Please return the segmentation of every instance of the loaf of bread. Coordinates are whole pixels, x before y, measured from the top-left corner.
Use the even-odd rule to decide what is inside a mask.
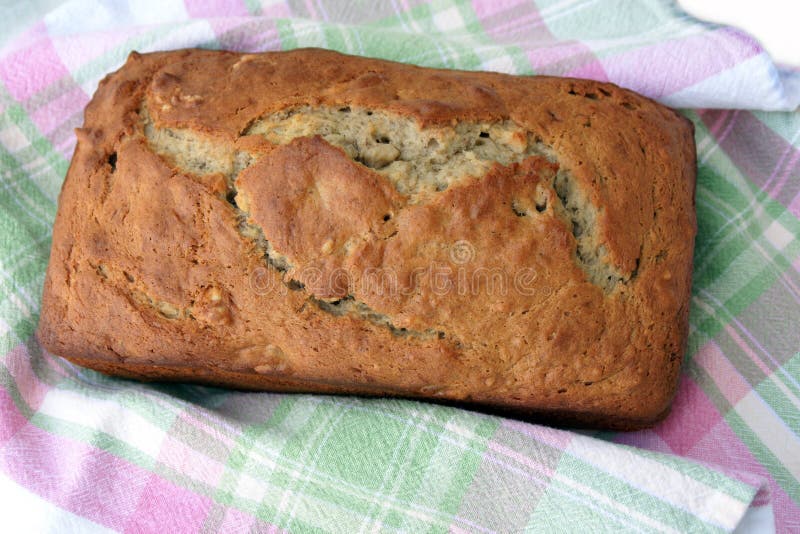
[[[692,124],[672,110],[611,84],[582,80],[429,69],[315,49],[252,54],[196,50],[131,55],[121,69],[103,79],[87,110],[59,201],[38,335],[45,349],[79,364],[105,373],[148,380],[187,381],[258,390],[403,396],[502,410],[568,424],[624,429],[647,427],[667,414],[674,393],[686,339],[695,218],[694,191],[696,168]]]

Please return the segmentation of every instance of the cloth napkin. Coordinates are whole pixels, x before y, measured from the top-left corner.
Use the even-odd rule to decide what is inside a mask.
[[[698,22],[667,1],[517,0],[344,2],[316,0],[152,0],[110,3],[72,0],[39,17],[26,32],[12,34],[5,19],[0,56],[0,499],[4,523],[36,531],[216,532],[397,531],[423,532],[610,531],[798,531],[800,527],[800,113],[800,72],[775,66],[757,42],[739,30]],[[684,110],[696,126],[699,166],[697,193],[698,232],[687,359],[673,413],[654,429],[635,433],[573,432],[413,401],[239,392],[189,385],[139,384],[78,368],[43,351],[34,339],[58,193],[68,166],[83,109],[103,75],[119,67],[131,50],[147,51],[191,46],[253,51],[313,46],[437,67],[576,76],[612,81]]]

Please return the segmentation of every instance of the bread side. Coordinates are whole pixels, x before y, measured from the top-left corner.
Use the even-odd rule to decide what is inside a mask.
[[[664,107],[613,85],[577,80],[435,70],[314,50],[249,55],[190,50],[131,56],[124,67],[104,80],[89,107],[60,199],[38,337],[51,352],[106,372],[152,379],[192,380],[256,389],[386,394],[473,403],[602,426],[631,428],[649,424],[667,412],[674,390],[686,335],[694,220],[694,147],[690,123]]]

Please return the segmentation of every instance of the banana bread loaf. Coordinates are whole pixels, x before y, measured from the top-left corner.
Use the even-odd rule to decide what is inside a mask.
[[[37,336],[50,352],[104,373],[143,379],[190,381],[249,389],[402,396],[472,404],[543,417],[564,423],[626,429],[650,425],[669,412],[686,339],[695,218],[695,150],[691,123],[666,107],[614,85],[583,80],[430,69],[313,49],[253,54],[195,50],[132,55],[121,69],[103,79],[87,110],[60,198]]]

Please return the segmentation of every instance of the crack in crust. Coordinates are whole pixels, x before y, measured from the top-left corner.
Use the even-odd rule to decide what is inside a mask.
[[[460,122],[451,128],[437,127],[422,128],[413,120],[382,111],[347,107],[340,108],[303,106],[268,115],[252,123],[245,131],[245,135],[259,135],[276,145],[284,145],[297,138],[318,135],[329,143],[342,149],[349,158],[370,168],[388,179],[401,194],[409,196],[409,203],[423,202],[428,194],[443,191],[471,176],[476,177],[485,175],[495,163],[505,166],[519,162],[531,156],[539,156],[555,162],[554,152],[536,136],[526,131],[509,120],[498,122]]]
[[[471,177],[483,177],[496,165],[508,166],[532,157],[542,157],[557,164],[557,156],[552,148],[542,143],[540,138],[508,120],[492,123],[459,123],[453,128],[421,128],[414,120],[385,112],[345,107],[314,107],[304,106],[268,115],[251,123],[236,141],[246,136],[258,136],[273,145],[284,145],[299,137],[319,136],[327,142],[342,149],[348,157],[386,178],[407,200],[407,204],[424,204],[439,192],[459,185]],[[308,292],[308,301],[321,310],[338,316],[350,315],[387,328],[395,335],[425,338],[443,338],[447,334],[437,329],[413,330],[397,327],[389,316],[372,309],[351,294],[335,299],[319,299],[299,281],[285,276],[292,267],[291,259],[274,248],[262,230],[237,203],[236,181],[239,173],[259,160],[258,154],[240,148],[234,143],[205,136],[191,129],[157,128],[144,102],[140,108],[140,125],[151,149],[179,171],[205,182],[216,179],[211,188],[225,197],[238,216],[240,234],[252,241],[263,255],[268,266],[281,272],[284,283],[289,289]],[[606,261],[607,249],[599,242],[598,211],[565,168],[561,168],[547,187],[555,191],[558,201],[552,212],[566,224],[575,239],[575,260],[591,282],[610,294],[619,282],[627,282],[631,277],[620,273]],[[546,212],[548,195],[542,190],[535,202],[535,211],[512,199],[511,208],[520,218]]]
[[[392,323],[391,318],[372,309],[365,303],[355,299],[355,295],[349,294],[344,298],[332,300],[319,299],[309,292],[303,283],[288,276],[288,272],[292,269],[292,265],[287,257],[278,253],[264,235],[263,230],[258,226],[248,221],[248,214],[241,209],[236,202],[235,195],[227,200],[236,211],[239,222],[239,233],[251,240],[263,256],[268,265],[281,273],[283,284],[292,291],[303,291],[307,293],[307,301],[323,311],[338,316],[350,315],[358,317],[373,324],[387,328],[396,336],[424,339],[438,338],[442,339],[447,336],[443,331],[432,329],[422,331],[399,327]]]

